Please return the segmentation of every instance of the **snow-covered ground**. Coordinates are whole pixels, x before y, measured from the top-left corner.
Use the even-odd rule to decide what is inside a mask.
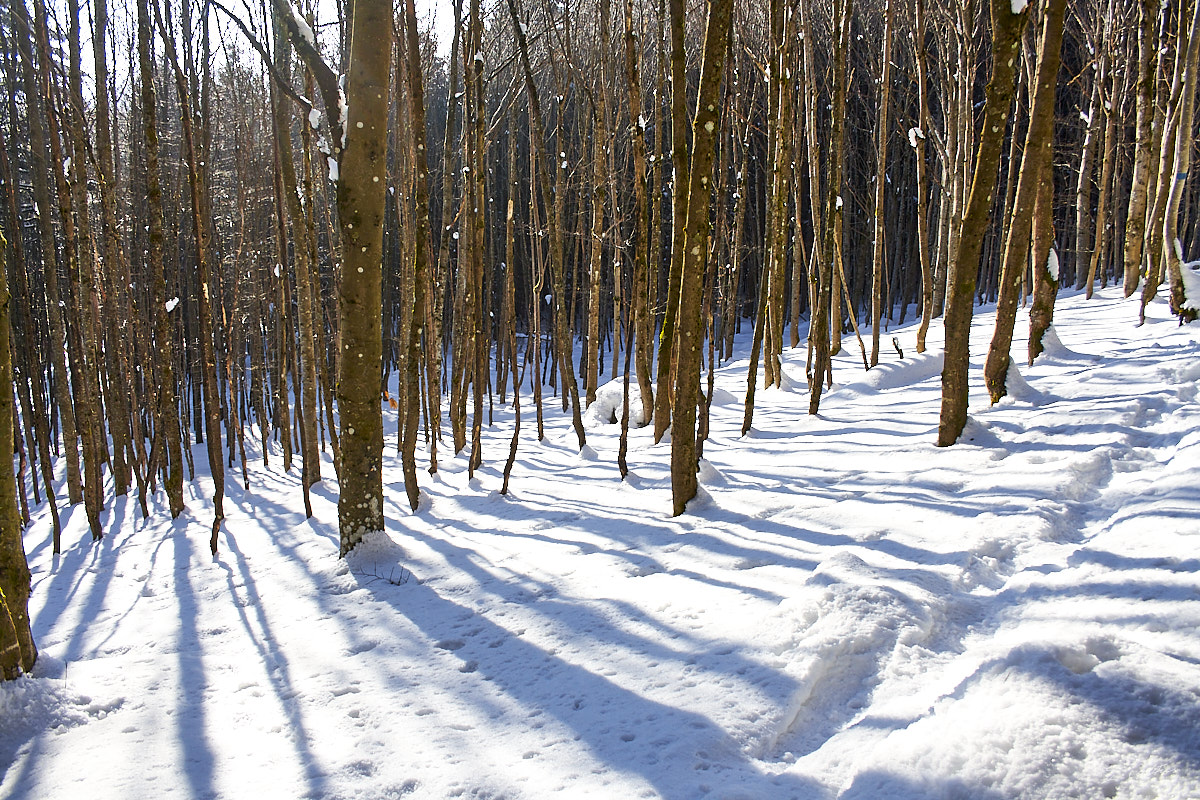
[[[670,798],[1189,798],[1200,794],[1200,327],[1178,327],[1159,301],[1138,329],[1137,303],[1109,289],[1090,302],[1075,294],[1059,301],[1056,343],[1037,365],[1014,374],[1012,397],[989,409],[978,378],[993,316],[977,315],[971,420],[961,445],[934,447],[940,393],[940,323],[935,323],[928,354],[916,355],[914,327],[893,331],[906,353],[865,374],[852,336],[818,417],[807,416],[803,348],[785,356],[786,388],[759,392],[754,430],[740,438],[745,358],[721,368],[700,496],[682,517],[670,518],[669,444],[653,445],[644,429],[632,434],[629,481],[621,483],[615,463],[619,428],[594,412],[586,450],[577,453],[567,419],[549,402],[547,440],[523,440],[509,496],[497,493],[512,426],[508,409],[485,434],[485,467],[468,481],[465,458],[444,457],[415,514],[409,512],[389,439],[387,534],[338,560],[335,484],[327,461],[310,520],[304,520],[297,475],[253,465],[248,492],[232,482],[219,558],[208,556],[210,486],[203,478],[189,485],[188,510],[173,523],[162,505],[144,522],[130,499],[111,504],[106,540],[93,547],[81,507],[67,511],[63,555],[50,556],[48,515],[40,511],[26,536],[34,582],[31,613],[42,656],[35,676],[0,687],[0,796],[16,798]],[[1022,317],[1014,350],[1023,365],[1025,322]],[[527,395],[524,431],[535,431]]]

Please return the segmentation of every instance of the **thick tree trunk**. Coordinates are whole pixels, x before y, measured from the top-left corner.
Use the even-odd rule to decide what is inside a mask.
[[[1028,344],[1028,364],[1032,365],[1037,356],[1044,352],[1043,337],[1053,322],[1054,305],[1060,282],[1060,264],[1057,252],[1050,261],[1050,254],[1054,239],[1053,208],[1054,185],[1051,173],[1039,184],[1034,214],[1032,238],[1033,298],[1030,310],[1030,328]]]
[[[710,197],[719,118],[719,92],[728,42],[728,34],[732,13],[732,0],[713,0],[709,5],[696,113],[692,127],[694,150],[691,160],[685,233],[677,342],[678,363],[671,445],[671,465],[673,514],[680,515],[697,492],[697,470],[696,415],[700,384],[701,352],[704,330],[701,320],[703,283],[708,252]]]
[[[684,46],[685,0],[669,0],[671,48],[670,67],[671,76],[672,184],[672,232],[670,266],[668,276],[667,299],[659,342],[654,421],[654,442],[659,442],[670,425],[674,401],[671,382],[676,359],[674,348],[682,278],[686,211],[688,206],[688,172],[690,160],[687,125],[686,59]]]
[[[984,236],[990,214],[1007,119],[1015,88],[1015,66],[1028,13],[1013,14],[1009,0],[991,0],[993,30],[993,71],[987,87],[982,133],[976,154],[972,185],[956,257],[947,281],[947,303],[945,313],[946,342],[942,383],[942,399],[937,446],[948,446],[956,442],[966,424],[968,392],[969,338],[976,282]]]
[[[384,530],[382,471],[383,436],[380,391],[382,367],[381,318],[382,247],[386,186],[386,140],[392,36],[391,3],[386,0],[355,0],[352,27],[352,40],[347,86],[347,133],[339,170],[337,206],[344,251],[343,273],[338,296],[341,368],[337,389],[342,455],[339,504],[340,554],[344,556],[370,532]]]
[[[1067,0],[1049,0],[1045,13],[1035,81],[1031,90],[1032,106],[1012,218],[1009,225],[997,304],[995,328],[985,366],[985,380],[993,405],[1006,394],[1006,382],[1020,290],[1030,251],[1039,186],[1044,182],[1053,185],[1053,150],[1054,104]]]

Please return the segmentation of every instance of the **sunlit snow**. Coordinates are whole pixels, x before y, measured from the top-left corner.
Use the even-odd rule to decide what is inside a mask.
[[[143,521],[135,497],[108,499],[105,540],[93,546],[82,506],[69,507],[60,483],[64,551],[52,557],[48,511],[37,507],[25,536],[33,577],[31,619],[42,656],[34,675],[0,686],[0,796],[18,798],[514,798],[822,799],[1195,797],[1200,778],[1200,330],[1178,324],[1160,298],[1137,328],[1138,302],[1112,286],[1088,302],[1078,292],[1061,295],[1043,357],[1024,367],[1026,315],[1019,317],[1009,397],[989,407],[980,372],[994,323],[990,309],[979,310],[974,328],[970,420],[959,445],[935,448],[942,362],[941,326],[935,320],[925,354],[915,354],[915,326],[892,327],[907,357],[886,352],[879,367],[864,373],[855,347],[843,348],[819,416],[808,416],[804,345],[783,352],[784,389],[759,390],[751,432],[741,437],[750,324],[745,324],[733,360],[718,370],[698,495],[683,516],[670,517],[669,436],[655,446],[649,428],[631,428],[626,482],[616,468],[624,381],[605,384],[586,417],[588,446],[581,452],[557,398],[545,387],[546,439],[538,443],[529,385],[521,388],[522,436],[508,496],[498,494],[513,424],[510,391],[483,429],[483,466],[468,478],[468,456],[440,448],[437,475],[421,472],[420,508],[410,513],[395,445],[396,413],[385,407],[385,531],[338,560],[337,487],[327,455],[305,520],[298,467],[284,474],[276,443],[264,468],[256,431],[246,436],[249,490],[231,470],[218,557],[208,555],[212,513],[205,444],[191,447],[198,478],[185,485],[186,511],[173,522],[160,491]],[[629,408],[642,414],[634,380]]]

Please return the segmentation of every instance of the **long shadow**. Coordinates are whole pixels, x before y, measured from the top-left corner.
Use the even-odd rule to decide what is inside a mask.
[[[587,601],[561,596],[554,587],[525,575],[508,579],[482,568],[474,551],[411,530],[408,534],[423,539],[435,549],[456,569],[474,578],[482,589],[505,603],[521,604],[528,609],[560,624],[570,623],[578,633],[601,645],[626,645],[631,650],[661,659],[676,659],[714,644],[712,640],[699,640],[683,632],[665,625],[634,605],[620,601]],[[593,603],[607,604],[620,611],[620,616],[659,632],[656,638],[642,637],[614,627],[612,621],[594,610]],[[762,669],[760,664],[737,657],[739,670]],[[691,645],[691,650],[674,649],[666,645],[669,640]],[[471,528],[471,533],[484,534],[479,529]],[[542,608],[554,610],[548,615]]]
[[[544,712],[574,734],[598,760],[615,771],[633,772],[651,785],[663,800],[692,800],[707,792],[718,775],[710,773],[710,757],[739,758],[731,772],[719,775],[722,783],[750,797],[805,798],[826,794],[823,787],[808,779],[792,775],[771,776],[762,772],[749,757],[741,754],[741,745],[702,714],[656,702],[532,644],[472,610],[438,594],[425,584],[414,584],[399,592],[369,589],[379,601],[389,603],[421,629],[433,641],[442,641],[448,633],[443,627],[444,620],[470,617],[476,632],[469,643],[457,642],[452,656],[463,662],[460,671],[480,678],[455,681],[457,696],[486,705],[486,699],[474,697],[473,683],[478,679],[480,692],[495,686],[524,709]],[[693,750],[675,734],[654,742],[641,741],[639,733],[649,720],[658,729],[688,734],[697,745]],[[593,710],[604,710],[598,719]],[[680,779],[681,773],[694,777]]]
[[[279,702],[295,735],[289,737],[292,741],[309,786],[309,797],[319,798],[326,795],[325,774],[319,766],[319,759],[309,746],[310,736],[299,704],[294,699],[297,693],[292,682],[288,659],[277,644],[254,581],[243,554],[231,536],[227,538],[226,550],[233,555],[244,590],[248,593],[262,637],[257,636],[243,604],[234,603],[245,632],[258,650],[261,662]],[[218,563],[225,572],[231,600],[235,595],[235,571],[224,560]]]
[[[215,757],[209,743],[205,707],[207,679],[205,673],[204,657],[197,626],[199,613],[198,602],[191,583],[190,570],[193,547],[189,537],[178,531],[171,536],[174,547],[174,576],[179,612],[179,628],[177,636],[178,688],[174,721],[183,759],[181,767],[191,789],[191,798],[215,798],[217,794],[214,784]]]
[[[1087,564],[1094,564],[1115,570],[1166,570],[1173,573],[1200,573],[1200,559],[1195,558],[1180,560],[1167,557],[1158,557],[1152,558],[1128,556],[1100,550],[1090,547],[1083,547],[1070,555],[1067,560],[1068,567],[1077,567]]]

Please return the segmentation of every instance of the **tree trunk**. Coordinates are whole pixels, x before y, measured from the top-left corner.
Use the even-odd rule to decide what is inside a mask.
[[[1007,119],[1015,88],[1015,66],[1028,13],[1013,14],[1011,4],[1006,0],[991,0],[993,33],[992,52],[993,71],[987,87],[982,133],[976,154],[973,180],[956,257],[947,280],[947,303],[945,311],[946,344],[942,380],[942,399],[937,446],[948,446],[956,442],[966,424],[968,392],[969,338],[976,281],[984,237],[990,214]]]
[[[1050,0],[1046,8],[1036,75],[1033,87],[1030,118],[1016,194],[1013,216],[1009,225],[997,304],[995,328],[984,370],[986,384],[993,404],[1006,395],[1006,382],[1021,282],[1028,262],[1039,186],[1044,182],[1053,185],[1053,150],[1054,104],[1067,0]]]
[[[17,507],[15,479],[12,466],[14,415],[11,390],[0,391],[0,452],[6,455],[0,462],[0,676],[7,680],[18,677],[20,673],[32,670],[38,654],[31,634],[28,607],[31,578],[24,551],[20,515]],[[5,269],[7,243],[0,234],[0,387],[12,386],[10,300]]]
[[[184,153],[187,164],[192,217],[197,249],[196,278],[199,287],[198,302],[201,373],[201,388],[204,407],[204,424],[210,473],[214,483],[214,518],[210,540],[210,550],[215,556],[218,548],[218,533],[223,519],[224,477],[224,455],[221,442],[219,401],[217,387],[218,378],[213,341],[212,299],[214,295],[210,278],[210,226],[203,214],[205,187],[197,153],[190,94],[186,80],[175,51],[169,7],[165,18],[158,18],[168,58],[174,70],[184,138]]]
[[[317,372],[313,313],[312,278],[315,266],[312,262],[311,230],[306,210],[302,204],[291,139],[291,117],[284,98],[273,92],[272,118],[279,154],[280,171],[287,214],[291,223],[299,326],[299,369],[300,384],[298,417],[301,421],[302,488],[305,496],[306,514],[312,515],[308,496],[309,488],[321,480],[317,433]],[[273,15],[275,69],[284,81],[291,81],[291,51],[282,19],[277,9]]]
[[[1200,308],[1200,297],[1187,298],[1182,274],[1185,257],[1179,234],[1179,209],[1185,189],[1195,142],[1192,138],[1194,115],[1197,71],[1200,67],[1200,1],[1192,0],[1193,14],[1185,40],[1182,34],[1182,20],[1179,39],[1181,44],[1186,41],[1185,83],[1179,103],[1174,164],[1163,224],[1163,252],[1170,291],[1170,309],[1183,321],[1194,321]],[[1182,49],[1177,58],[1185,60]]]
[[[633,0],[626,0],[624,7],[624,45],[634,183],[635,236],[631,310],[636,346],[634,365],[640,390],[644,421],[648,423],[653,419],[653,385],[650,374],[653,355],[653,332],[649,311],[649,266],[654,246],[651,203],[659,201],[657,197],[647,198],[645,122],[638,65],[637,39],[633,29]]]
[[[537,159],[538,177],[542,200],[547,212],[551,255],[551,272],[554,289],[556,346],[559,352],[558,360],[564,384],[564,401],[570,397],[573,424],[580,450],[586,444],[573,365],[570,356],[570,344],[567,320],[568,307],[565,291],[561,221],[558,207],[563,191],[555,191],[556,197],[551,197],[551,182],[543,155]],[[524,25],[520,21],[514,0],[507,1],[517,42],[533,124],[534,137],[531,150],[538,149],[545,155],[547,138],[539,97],[529,58]]]
[[[1033,273],[1033,299],[1030,310],[1030,328],[1028,346],[1028,364],[1032,365],[1037,356],[1044,352],[1043,338],[1053,321],[1054,305],[1060,282],[1061,267],[1058,254],[1054,253],[1052,263],[1050,257],[1054,238],[1053,207],[1054,187],[1052,169],[1048,169],[1049,174],[1039,183],[1035,207],[1032,237]]]
[[[870,365],[877,366],[879,359],[879,344],[883,312],[886,263],[884,212],[887,182],[887,152],[890,135],[889,120],[893,17],[892,0],[884,0],[884,24],[882,61],[879,102],[879,121],[877,130],[874,216],[872,302],[872,335]]]
[[[340,555],[344,556],[370,532],[384,530],[382,471],[383,438],[380,393],[382,365],[381,268],[386,186],[387,123],[392,35],[391,3],[386,0],[355,0],[347,88],[347,134],[339,168],[337,206],[344,251],[343,273],[338,296],[341,368],[337,389],[342,455],[339,504]]]
[[[174,370],[174,336],[167,306],[165,271],[163,260],[164,245],[162,192],[160,174],[156,103],[150,48],[151,24],[148,0],[138,0],[138,42],[143,124],[145,140],[147,195],[149,221],[147,260],[151,276],[151,302],[155,323],[155,350],[158,354],[157,401],[155,435],[161,437],[161,448],[165,450],[167,473],[165,484],[172,518],[176,517],[183,511],[182,476],[183,461]]]
[[[677,337],[679,365],[677,375],[671,445],[671,472],[674,515],[680,515],[697,492],[696,412],[700,385],[701,349],[704,331],[701,321],[703,283],[708,252],[710,195],[719,118],[719,93],[728,41],[728,33],[732,12],[732,0],[714,0],[709,6],[696,114],[691,128],[694,147],[689,174],[688,203],[685,230],[682,279]]]
[[[50,340],[48,347],[54,375],[52,390],[61,426],[69,502],[74,505],[83,499],[76,424],[66,359],[66,331],[60,304],[61,295],[58,278],[57,247],[54,234],[47,161],[46,109],[33,62],[32,43],[33,30],[23,0],[13,0],[11,7],[16,23],[14,32],[21,58],[32,156],[31,163],[32,180],[40,234]]]
[[[415,181],[416,215],[413,270],[413,308],[407,344],[408,356],[407,394],[404,400],[402,443],[402,463],[406,492],[413,512],[418,508],[419,490],[416,477],[415,452],[419,422],[421,346],[423,328],[427,318],[425,289],[428,281],[430,219],[429,214],[428,168],[425,147],[426,118],[415,7],[413,0],[406,0],[405,9],[408,66],[407,70],[410,111],[410,126],[415,149]],[[425,340],[432,350],[440,345],[426,333]],[[440,414],[440,409],[434,409],[433,414]]]
[[[671,423],[673,400],[670,383],[676,358],[674,348],[683,264],[685,219],[688,202],[688,166],[690,160],[687,126],[686,60],[684,46],[685,6],[684,0],[669,0],[671,48],[671,114],[673,179],[672,184],[672,241],[666,306],[659,341],[654,421],[654,441],[658,443]]]
[[[925,46],[926,21],[924,0],[915,0],[916,34],[914,47],[917,73],[918,109],[918,127],[911,141],[916,153],[917,195],[916,207],[918,246],[921,280],[921,320],[918,326],[916,348],[918,354],[926,351],[926,337],[933,315],[935,290],[929,250],[928,212],[929,186],[926,158],[926,138],[929,127],[929,116],[927,90],[927,52]],[[945,194],[946,186],[941,190]]]
[[[1146,215],[1149,193],[1151,163],[1153,158],[1153,122],[1155,113],[1156,77],[1155,54],[1158,49],[1155,34],[1155,25],[1158,19],[1158,5],[1152,0],[1139,0],[1139,8],[1136,144],[1132,182],[1129,199],[1124,242],[1124,295],[1130,297],[1138,287],[1146,230]]]

